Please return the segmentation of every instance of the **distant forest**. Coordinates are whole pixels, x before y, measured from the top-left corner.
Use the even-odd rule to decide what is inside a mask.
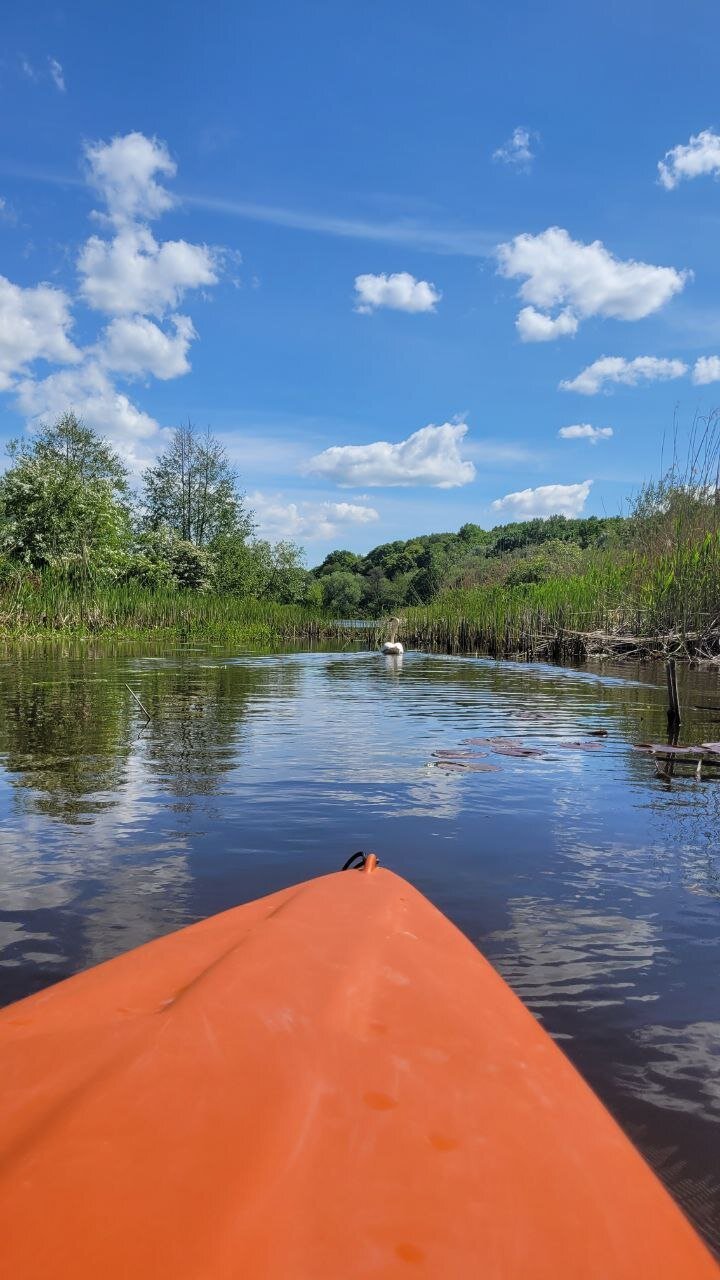
[[[500,525],[488,530],[466,522],[457,533],[438,533],[379,545],[363,556],[346,550],[333,550],[312,573],[320,585],[323,605],[337,615],[378,617],[406,606],[427,604],[447,590],[495,586],[518,586],[582,574],[602,552],[624,549],[630,535],[630,521],[620,517],[566,518],[560,514],[545,518]]]

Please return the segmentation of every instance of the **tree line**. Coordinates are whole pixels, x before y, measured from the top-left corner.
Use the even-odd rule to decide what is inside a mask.
[[[132,490],[127,468],[108,442],[70,411],[29,438],[9,443],[10,465],[0,478],[0,583],[18,572],[58,575],[73,584],[132,583],[151,591],[180,589],[320,607],[337,617],[378,617],[406,606],[427,604],[448,588],[530,584],[581,573],[595,553],[622,545],[628,522],[619,517],[571,519],[559,516],[506,524],[487,531],[474,522],[463,525],[457,533],[438,533],[379,545],[363,556],[342,548],[332,551],[315,570],[305,569],[303,550],[290,540],[273,543],[256,536],[256,525],[224,447],[209,430],[199,431],[190,421],[170,432],[163,452],[143,471],[138,489]]]
[[[564,578],[582,573],[599,554],[624,547],[629,537],[629,522],[621,517],[568,518],[559,515],[512,523],[486,530],[473,523],[464,524],[457,533],[439,533],[379,545],[363,556],[346,550],[333,550],[313,572],[320,585],[324,606],[342,616],[364,615],[374,617],[406,607],[428,604],[447,590],[543,583],[551,578]]]
[[[255,523],[223,446],[209,431],[201,432],[190,422],[173,430],[161,455],[142,474],[139,491],[132,491],[127,467],[108,443],[70,411],[29,438],[9,443],[10,465],[0,478],[0,581],[20,571],[57,574],[79,586],[106,581],[137,584],[151,590],[184,589],[242,595],[288,603],[304,602],[315,581],[303,565],[303,550],[290,541],[271,542],[255,537]]]

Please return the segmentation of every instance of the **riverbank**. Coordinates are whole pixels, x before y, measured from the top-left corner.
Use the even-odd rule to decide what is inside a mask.
[[[672,656],[681,661],[720,663],[720,615],[706,610],[707,600],[701,599],[699,607],[632,592],[626,579],[610,565],[576,578],[554,578],[540,584],[447,592],[431,605],[405,610],[401,637],[407,646],[451,653],[483,653],[493,657],[562,662],[583,661],[591,657],[611,657],[622,660],[653,660]]]
[[[514,587],[500,586],[445,593],[430,605],[404,610],[399,634],[406,648],[457,654],[482,654],[497,658],[575,662],[596,658],[643,661],[671,656],[697,664],[720,665],[720,628],[716,617],[687,610],[679,622],[670,616],[664,629],[657,624],[664,615],[621,595],[620,584],[605,572]],[[380,648],[386,632],[385,619],[350,621],[336,618],[321,608],[189,591],[152,591],[129,584],[78,589],[60,581],[29,577],[0,593],[0,634],[9,639],[71,637],[227,642],[247,648],[272,649],[279,646],[360,643],[366,648]]]
[[[36,577],[20,579],[0,593],[0,635],[12,639],[66,637],[91,637],[121,639],[170,639],[222,641],[250,648],[290,644],[345,640],[349,626],[316,608],[193,591],[151,591],[132,584],[107,585],[77,589],[66,583]]]
[[[710,576],[697,568],[695,591],[683,590],[676,578],[661,580],[657,570],[642,580],[635,566],[619,565],[607,558],[582,575],[552,577],[540,583],[500,584],[441,592],[434,601],[402,610],[400,637],[406,648],[457,654],[482,654],[497,658],[575,662],[596,658],[651,660],[672,656],[681,661],[720,665],[720,602],[715,613],[708,607],[715,602],[713,591],[697,589]],[[172,589],[152,590],[134,583],[89,583],[80,588],[55,575],[17,574],[0,588],[0,634],[10,638],[91,637],[226,642],[252,649],[359,642],[368,648],[379,648],[386,635],[386,618],[364,619],[357,623],[339,618],[320,605],[286,604],[216,592]]]

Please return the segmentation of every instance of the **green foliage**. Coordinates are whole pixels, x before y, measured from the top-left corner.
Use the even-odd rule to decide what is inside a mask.
[[[212,545],[214,540],[239,533],[246,536],[252,531],[252,517],[245,509],[235,473],[220,442],[208,431],[200,435],[193,424],[189,423],[174,430],[169,444],[154,466],[147,468],[143,475],[144,525],[149,529],[169,528],[182,540],[203,548]]]
[[[304,566],[302,549],[292,542],[282,541],[275,544],[255,539],[246,541],[239,533],[216,539],[212,547],[215,563],[215,587],[219,592],[242,596],[250,596],[259,600],[274,600],[284,604],[301,603],[306,597],[310,577]]]
[[[171,588],[205,591],[213,584],[215,564],[212,554],[206,549],[179,538],[166,528],[142,532],[137,538],[133,552],[128,559],[123,575],[123,580],[128,582],[135,581],[147,587],[156,589]]]
[[[314,572],[319,577],[332,573],[343,570],[352,572],[359,569],[363,558],[359,555],[346,550],[334,550],[327,555],[322,563],[318,566]]]
[[[28,441],[12,442],[9,449],[12,464],[0,479],[0,547],[9,560],[35,569],[52,566],[74,578],[118,572],[129,533],[129,514],[126,501],[126,473],[123,464],[106,443],[71,414],[66,414],[52,427],[44,428]]]
[[[21,574],[9,584],[0,584],[0,631],[10,635],[55,636],[59,633],[81,635],[106,635],[113,638],[141,636],[152,633],[178,639],[209,638],[250,646],[346,639],[349,634],[318,608],[244,598],[170,588],[163,590],[145,588],[138,580],[76,586],[49,570],[41,574]]]
[[[520,522],[487,531],[473,523],[464,524],[457,534],[439,533],[379,545],[363,556],[335,549],[313,573],[321,583],[338,572],[357,577],[362,587],[356,610],[363,616],[378,618],[399,609],[430,603],[448,589],[541,582],[553,576],[582,572],[599,553],[621,543],[623,519],[592,518],[572,520],[557,516],[544,520]],[[348,604],[357,597],[343,580],[342,594]]]
[[[321,582],[321,594],[322,602],[329,612],[338,617],[351,618],[357,615],[363,594],[363,585],[360,576],[345,570],[338,570],[323,575]]]

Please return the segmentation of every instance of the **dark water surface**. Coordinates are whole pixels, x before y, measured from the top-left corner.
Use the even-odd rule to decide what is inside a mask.
[[[94,645],[4,649],[0,654],[0,1001],[10,1001],[179,926],[299,880],[336,869],[353,849],[375,849],[385,864],[411,879],[478,944],[567,1052],[716,1247],[720,1241],[720,779],[655,778],[653,763],[630,744],[665,737],[663,672],[625,666],[583,671],[416,654],[399,661],[357,652],[241,656],[220,648],[159,648]],[[433,751],[457,748],[467,736],[497,736],[548,748],[545,758],[487,754],[498,772],[470,773],[438,767]],[[682,701],[704,706],[686,717],[681,741],[720,740],[720,682],[717,675],[682,672]],[[595,752],[558,746],[576,740],[600,743]],[[126,681],[152,714],[149,725],[125,686]],[[607,739],[589,739],[592,729],[607,729]]]

